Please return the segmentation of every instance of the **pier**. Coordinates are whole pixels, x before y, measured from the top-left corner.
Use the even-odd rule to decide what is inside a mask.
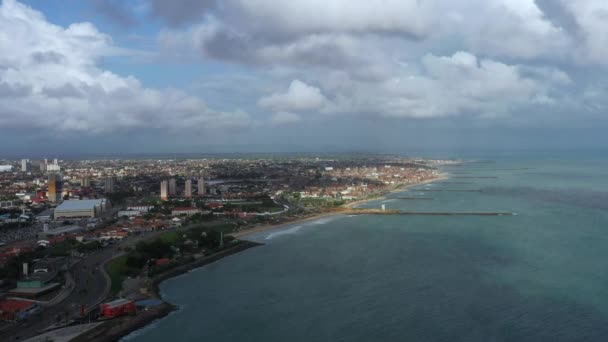
[[[411,189],[411,191],[424,192],[482,192],[482,190],[480,189]]]
[[[394,198],[387,198],[389,199],[406,200],[434,200],[434,198],[426,197],[396,197]]]
[[[513,216],[517,214],[510,212],[429,212],[407,211],[393,210],[371,209],[351,209],[343,211],[344,214],[355,215],[401,215],[405,216],[407,215],[412,216],[416,215],[417,216]]]
[[[493,176],[456,176],[452,178],[465,179],[496,179],[499,177]]]

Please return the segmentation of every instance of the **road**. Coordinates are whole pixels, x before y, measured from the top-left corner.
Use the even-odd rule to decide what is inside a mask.
[[[42,331],[57,323],[78,317],[83,304],[87,309],[99,304],[109,295],[111,283],[105,272],[103,266],[106,262],[117,256],[121,255],[120,248],[134,246],[137,242],[154,238],[167,231],[156,231],[145,234],[128,238],[119,243],[88,255],[82,260],[72,267],[71,271],[75,284],[74,290],[61,302],[51,307],[44,309],[42,313],[23,322],[18,323],[7,329],[0,331],[0,341],[13,341],[22,340],[36,336]]]

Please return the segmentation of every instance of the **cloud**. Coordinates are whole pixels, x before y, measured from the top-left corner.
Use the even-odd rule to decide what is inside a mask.
[[[206,12],[216,7],[216,0],[182,0],[178,1],[172,0],[151,0],[151,10],[153,15],[162,19],[172,26],[177,26],[202,18]]]
[[[289,112],[276,112],[272,117],[271,122],[275,125],[286,125],[293,124],[297,123],[301,121],[301,117],[298,114]]]
[[[605,33],[608,32],[608,2],[600,0],[570,1],[561,0],[560,2],[565,9],[572,17],[576,23],[577,27],[577,36],[583,44],[577,53],[580,62],[584,63],[589,62],[606,65],[608,64],[606,57],[608,53],[608,35]]]
[[[208,107],[203,100],[176,89],[154,89],[143,86],[140,81],[131,76],[124,77],[100,68],[97,63],[102,57],[122,55],[129,52],[114,46],[111,37],[101,32],[91,23],[76,23],[65,28],[49,23],[41,13],[13,0],[5,0],[0,6],[0,51],[8,52],[0,54],[0,98],[0,122],[4,128],[35,127],[56,131],[77,131],[98,133],[114,131],[118,129],[141,129],[152,128],[194,131],[209,128],[242,128],[251,124],[251,119],[247,113],[242,111],[227,112],[214,110]]]
[[[94,0],[93,5],[96,12],[103,15],[111,21],[117,24],[122,27],[127,28],[133,27],[137,22],[133,14],[123,1],[118,0]]]
[[[321,108],[325,104],[327,100],[322,94],[320,89],[309,85],[301,81],[296,79],[290,85],[285,93],[276,93],[259,100],[258,105],[263,108],[278,112],[297,112],[317,110]]]

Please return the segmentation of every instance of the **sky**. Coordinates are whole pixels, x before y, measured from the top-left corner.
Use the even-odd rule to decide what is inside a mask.
[[[451,151],[471,149],[501,150],[602,148],[608,141],[608,77],[608,2],[604,0],[253,0],[28,0],[0,0],[0,156],[29,155],[254,152],[402,152],[434,150]]]

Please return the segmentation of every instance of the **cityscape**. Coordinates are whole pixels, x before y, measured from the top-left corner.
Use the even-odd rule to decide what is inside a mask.
[[[128,319],[137,322],[161,315],[170,305],[157,299],[152,283],[164,272],[212,258],[233,248],[243,248],[249,245],[234,238],[249,230],[275,226],[344,209],[349,203],[379,197],[393,190],[438,179],[443,175],[436,167],[460,163],[455,160],[439,160],[369,155],[311,157],[226,158],[137,160],[5,160],[0,163],[1,200],[0,205],[0,257],[1,287],[8,297],[0,301],[3,321],[0,336],[7,339],[17,336],[23,338],[79,322],[91,322],[141,312]],[[143,312],[134,309],[147,303],[154,308]],[[24,330],[25,325],[36,328]]]

